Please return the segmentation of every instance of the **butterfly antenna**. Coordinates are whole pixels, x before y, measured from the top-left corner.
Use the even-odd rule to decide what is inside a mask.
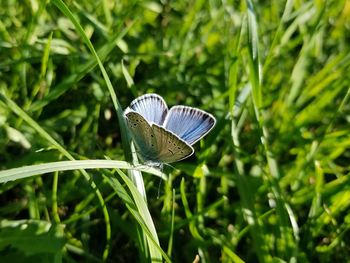
[[[158,190],[157,195],[157,199],[159,199],[160,195],[160,190],[161,184],[163,179],[161,178],[159,179]],[[156,165],[158,166],[158,167],[161,172],[163,173],[164,164],[162,163],[160,163]]]
[[[160,197],[160,189],[162,181],[162,178],[159,178],[158,190],[157,195],[157,199],[161,198]]]

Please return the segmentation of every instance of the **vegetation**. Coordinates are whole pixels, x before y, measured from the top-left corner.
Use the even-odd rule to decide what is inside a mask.
[[[185,262],[297,262],[346,262],[350,256],[350,187],[350,109],[349,105],[350,67],[350,0],[222,1],[91,1],[53,0],[9,1],[1,0],[0,5],[0,201],[0,262]],[[161,94],[170,106],[179,104],[197,107],[212,113],[217,119],[216,128],[195,146],[196,154],[161,171],[141,164],[133,165],[131,160],[135,153],[131,146],[122,112],[136,96],[152,92]],[[159,176],[165,179],[159,187]]]

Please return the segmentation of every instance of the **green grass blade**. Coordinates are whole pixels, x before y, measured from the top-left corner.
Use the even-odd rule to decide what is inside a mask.
[[[64,2],[60,0],[52,0],[52,1],[61,11],[63,13],[69,18],[74,25],[80,35],[91,52],[95,58],[99,66],[105,81],[111,97],[113,104],[118,115],[118,116],[122,116],[123,111],[121,105],[120,105],[115,92],[114,92],[112,84],[104,67],[101,61],[90,40],[85,33],[84,29],[83,28]]]
[[[30,111],[36,111],[42,108],[47,105],[51,102],[57,99],[84,77],[89,72],[94,69],[97,64],[96,58],[92,56],[88,61],[83,64],[78,66],[77,72],[69,76],[55,86],[55,88],[51,90],[49,94],[42,99],[34,102],[31,106]],[[119,32],[112,36],[109,43],[107,43],[97,51],[98,57],[103,61],[105,60],[115,47],[115,43],[119,40],[123,38],[132,27],[133,23],[130,23],[124,28]]]
[[[7,182],[21,179],[53,172],[61,171],[87,169],[98,169],[107,168],[112,169],[116,168],[123,169],[129,169],[127,170],[135,169],[156,175],[161,177],[165,179],[164,175],[160,171],[153,168],[143,166],[135,167],[124,161],[104,160],[73,160],[71,161],[64,161],[47,163],[27,166],[16,168],[0,171],[0,183],[4,183]]]
[[[92,54],[95,58],[99,66],[107,87],[117,114],[121,131],[122,139],[125,154],[127,160],[132,160],[132,153],[130,149],[130,137],[128,131],[123,113],[123,110],[117,98],[117,96],[113,88],[112,84],[106,71],[101,61],[90,40],[87,36],[84,30],[78,21],[73,14],[65,4],[62,0],[53,0],[53,2],[61,11],[63,13],[69,18],[82,38]],[[136,171],[132,171],[131,177],[136,180],[135,184],[139,187],[139,192],[145,194],[145,191],[143,181],[141,184],[142,178],[142,174]],[[146,198],[146,196],[143,197]]]
[[[264,124],[264,113],[262,109],[262,87],[261,83],[263,78],[261,68],[259,50],[259,46],[258,27],[252,2],[249,0],[247,2],[248,27],[249,57],[249,80],[252,87],[253,99],[253,103],[256,115],[261,131],[261,142],[263,146],[268,169],[266,178],[276,201],[276,208],[277,218],[279,219],[280,233],[281,238],[277,241],[277,245],[283,254],[286,254],[289,259],[293,258],[297,253],[298,248],[297,244],[298,238],[299,240],[298,233],[299,233],[294,214],[288,203],[286,201],[278,184],[278,180],[281,176],[279,170],[278,164],[271,151],[268,143],[269,137],[268,127]],[[266,250],[264,252],[264,257],[269,257]],[[264,244],[257,244],[257,246],[261,246]],[[262,238],[258,238],[260,243]]]
[[[161,248],[159,244],[159,240],[157,234],[153,221],[147,206],[146,202],[130,179],[121,171],[118,169],[116,170],[126,184],[130,191],[132,198],[128,196],[125,190],[121,190],[121,186],[119,182],[114,178],[106,178],[109,182],[112,187],[116,190],[119,196],[125,200],[125,203],[130,211],[138,222],[146,235],[150,256],[152,262],[162,262],[162,255],[167,262],[171,262],[167,255]]]
[[[2,100],[8,108],[12,111],[31,126],[40,136],[48,141],[52,145],[56,147],[58,151],[64,155],[67,159],[74,160],[73,156],[62,146],[53,138],[36,122],[19,107],[16,103],[11,100],[4,94],[0,92],[0,100]],[[103,197],[96,184],[85,170],[80,170],[84,177],[90,184],[91,188],[95,191],[97,197],[101,205],[104,216],[106,227],[106,237],[107,241],[105,249],[103,253],[103,257],[105,260],[108,256],[109,250],[109,244],[111,236],[111,230],[109,216]]]

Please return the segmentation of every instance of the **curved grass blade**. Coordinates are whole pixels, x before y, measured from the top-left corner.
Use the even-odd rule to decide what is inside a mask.
[[[294,213],[285,198],[278,183],[280,176],[279,166],[270,149],[268,128],[264,123],[264,113],[262,107],[262,78],[263,80],[259,51],[259,40],[258,27],[253,4],[251,0],[247,0],[248,29],[249,69],[250,74],[249,78],[252,88],[253,101],[256,117],[260,128],[261,138],[261,142],[263,146],[268,169],[266,179],[269,183],[272,192],[276,201],[276,213],[278,216],[280,228],[280,232],[281,240],[283,240],[283,247],[279,248],[282,250],[291,258],[297,255],[299,236],[299,230]],[[257,247],[263,247],[264,244],[258,244],[264,241],[256,235],[254,236],[258,238]],[[267,251],[260,251],[264,254],[257,253],[261,256],[261,260],[265,255],[268,259],[269,256]]]
[[[116,178],[104,176],[107,181],[122,199],[131,213],[137,221],[145,234],[149,251],[150,253],[151,262],[162,262],[162,255],[166,262],[171,262],[171,261],[166,254],[160,247],[159,241],[155,227],[146,203],[144,199],[130,179],[119,169],[116,170],[129,189],[132,196],[132,199],[124,188]]]
[[[74,157],[62,146],[48,133],[36,122],[19,107],[15,102],[10,99],[4,94],[0,92],[0,100],[4,101],[6,106],[13,112],[26,122],[30,126],[42,137],[50,143],[57,148],[57,150],[63,154],[67,158],[74,161]],[[108,211],[106,206],[102,195],[94,181],[86,171],[81,169],[80,170],[84,177],[89,183],[91,187],[95,192],[98,199],[101,205],[103,213],[106,226],[106,240],[107,240],[105,249],[103,253],[103,257],[105,260],[108,256],[111,236],[111,229],[109,216]]]
[[[123,110],[119,102],[116,94],[113,88],[112,84],[104,67],[101,61],[90,40],[87,36],[84,30],[78,21],[73,14],[65,4],[62,0],[53,0],[52,2],[58,7],[63,14],[69,18],[82,38],[92,54],[95,58],[99,66],[104,79],[112,100],[114,106],[117,113],[119,123],[121,131],[123,147],[126,156],[126,160],[133,161],[133,157],[130,144],[131,140],[126,124],[126,122],[123,114]],[[138,187],[139,191],[143,194],[146,200],[145,190],[143,181],[141,173],[136,171],[131,171],[130,176]]]
[[[30,177],[44,174],[53,172],[62,171],[86,169],[95,169],[108,168],[112,169],[116,168],[123,169],[134,169],[152,174],[159,176],[164,179],[167,177],[158,170],[154,168],[147,167],[141,166],[135,167],[124,161],[106,160],[73,160],[71,161],[66,161],[52,162],[43,164],[39,164],[27,166],[0,171],[0,183],[5,183],[11,181],[17,180]]]
[[[59,0],[53,0],[52,2],[59,8],[61,12],[65,14],[71,21],[74,25],[77,31],[80,35],[90,50],[90,51],[95,58],[99,66],[112,100],[114,106],[117,113],[119,124],[121,131],[122,141],[124,152],[126,156],[126,160],[133,160],[133,157],[131,149],[131,139],[126,126],[126,122],[124,117],[122,108],[118,100],[113,88],[112,84],[104,67],[101,61],[90,40],[86,35],[84,30],[76,18],[63,1]],[[129,172],[129,175],[137,186],[140,192],[146,200],[146,193],[143,181],[142,174],[137,171],[133,170]],[[106,259],[108,255],[107,249],[104,253],[104,259]]]

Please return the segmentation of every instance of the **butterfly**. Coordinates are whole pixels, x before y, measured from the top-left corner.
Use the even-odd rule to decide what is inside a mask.
[[[133,140],[140,156],[146,163],[155,164],[171,163],[179,161],[191,156],[194,152],[192,145],[202,138],[214,127],[216,120],[214,116],[202,110],[191,107],[179,105],[173,106],[169,111],[167,105],[162,97],[156,94],[145,94],[133,100],[128,108],[124,111],[124,115]]]

